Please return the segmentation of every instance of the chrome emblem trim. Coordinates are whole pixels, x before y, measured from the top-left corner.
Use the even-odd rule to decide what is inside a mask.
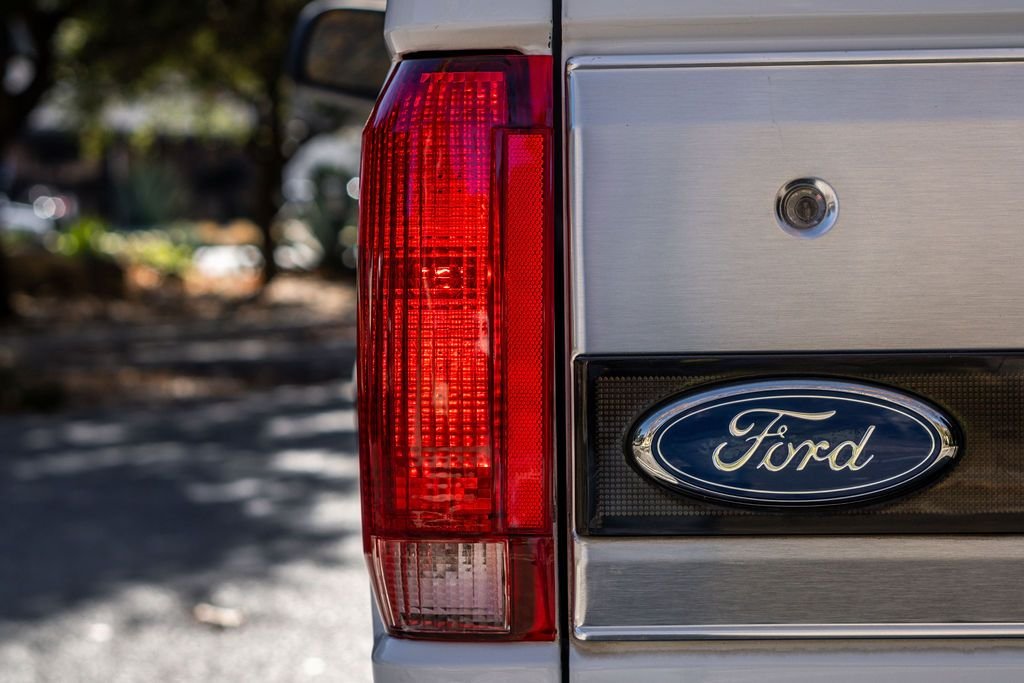
[[[971,623],[867,624],[767,624],[616,626],[574,626],[574,635],[577,640],[596,642],[632,641],[727,640],[856,639],[980,638],[1019,638],[1024,636],[1024,624],[1008,622]]]
[[[815,379],[749,381],[689,393],[656,407],[633,428],[627,450],[639,470],[659,483],[677,491],[716,501],[771,507],[822,506],[848,504],[893,495],[929,478],[957,458],[958,446],[954,422],[933,405],[898,390],[856,382]]]

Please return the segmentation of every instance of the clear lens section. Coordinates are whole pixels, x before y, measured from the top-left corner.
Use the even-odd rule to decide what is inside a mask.
[[[373,550],[390,622],[397,628],[414,630],[418,632],[469,633],[508,632],[509,626],[506,592],[507,548],[505,542],[436,542],[375,539]]]

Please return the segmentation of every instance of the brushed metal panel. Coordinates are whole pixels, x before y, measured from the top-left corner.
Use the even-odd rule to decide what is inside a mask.
[[[821,537],[638,539],[575,539],[574,627],[577,637],[610,640],[638,639],[859,637],[923,637],[1024,635],[1024,536],[892,536],[888,537]]]
[[[568,57],[585,54],[705,53],[745,51],[839,50],[1007,47],[1024,45],[1024,8],[1018,0],[801,0],[637,0],[563,0],[563,54]]]
[[[574,350],[578,353],[678,353],[740,351],[1017,348],[1024,345],[1024,309],[1018,298],[1024,287],[1024,66],[1003,52],[989,58],[974,51],[911,63],[916,53],[833,57],[814,55],[809,65],[790,55],[782,64],[767,64],[763,57],[690,58],[680,66],[658,57],[656,69],[642,65],[645,58],[583,59],[569,70],[570,224],[572,239]],[[777,190],[792,178],[821,177],[837,190],[841,207],[836,227],[817,239],[795,239],[775,223],[773,203]]]
[[[665,643],[657,645],[570,643],[569,680],[576,683],[677,683],[681,681],[707,683],[892,683],[1008,683],[1024,681],[1024,649],[1015,641],[899,641],[822,642],[776,641],[762,644],[746,642],[708,643]]]
[[[1024,637],[1024,623],[965,623],[947,622],[932,624],[802,624],[788,625],[772,624],[694,625],[684,624],[624,627],[620,626],[579,626],[574,631],[575,638],[582,641],[603,642],[632,642],[698,640],[811,640],[834,639],[850,640],[906,638],[925,639],[950,638],[991,639]]]

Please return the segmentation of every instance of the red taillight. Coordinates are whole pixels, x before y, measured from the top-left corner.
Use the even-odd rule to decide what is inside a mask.
[[[384,621],[393,634],[429,637],[490,637],[547,641],[555,636],[552,498],[553,287],[551,177],[551,59],[544,55],[408,60],[398,65],[364,131],[361,183],[359,329],[359,414],[364,540]]]

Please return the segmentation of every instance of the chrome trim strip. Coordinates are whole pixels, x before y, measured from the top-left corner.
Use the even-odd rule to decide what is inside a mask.
[[[580,56],[568,59],[566,69],[569,76],[577,71],[601,69],[701,67],[708,66],[755,66],[857,64],[881,64],[888,63],[915,64],[961,62],[1011,62],[1024,60],[1024,49],[1017,48],[999,49],[972,49],[856,51],[840,52],[783,52],[703,54],[623,55]]]
[[[575,626],[574,633],[575,639],[593,642],[636,641],[803,639],[941,638],[1024,638],[1024,623],[993,623],[858,624],[751,624],[729,625],[668,625],[623,627],[615,626]]]

